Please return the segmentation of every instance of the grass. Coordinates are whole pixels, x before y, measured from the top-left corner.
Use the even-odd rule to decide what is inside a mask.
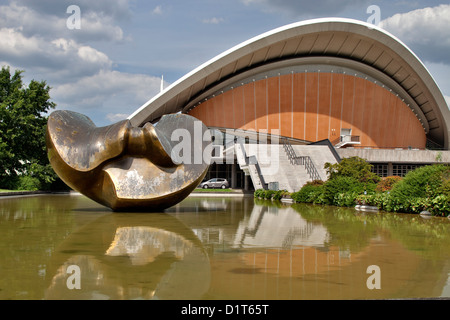
[[[21,190],[12,190],[4,189],[0,189],[0,192],[18,192]]]
[[[197,188],[193,191],[196,192],[233,192],[233,190],[229,188],[225,189],[210,189],[212,188],[205,189],[201,188]]]

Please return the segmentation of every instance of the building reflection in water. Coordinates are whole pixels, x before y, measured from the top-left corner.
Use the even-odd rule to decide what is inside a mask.
[[[440,297],[447,280],[448,265],[444,265],[445,259],[425,259],[415,251],[407,248],[398,233],[393,233],[377,222],[377,216],[363,215],[355,211],[307,206],[279,206],[260,204],[252,199],[209,199],[191,197],[164,213],[143,214],[121,213],[107,214],[71,233],[61,246],[56,249],[46,273],[50,276],[45,298],[50,299],[362,299],[428,297]],[[366,283],[368,277],[367,267],[371,265],[378,265],[382,271],[382,290],[368,290]],[[67,267],[75,264],[82,270],[80,290],[67,290]],[[409,228],[407,220],[404,220],[405,228]]]
[[[404,246],[411,240],[402,238],[397,227],[391,230],[378,215],[365,215],[351,209],[317,206],[277,206],[273,204],[262,205],[250,199],[241,201],[230,200],[223,212],[218,211],[208,214],[201,214],[202,206],[198,206],[197,215],[186,215],[180,210],[175,215],[193,230],[208,250],[212,269],[211,286],[207,296],[212,298],[249,299],[374,299],[420,297],[440,297],[447,278],[440,275],[448,273],[448,268],[438,261],[424,259],[421,254]],[[367,268],[372,265],[378,265],[382,272],[382,290],[370,290],[367,286],[368,273]],[[404,216],[403,227],[409,228],[409,217]],[[210,210],[214,204],[213,200],[209,205]],[[396,220],[393,225],[397,226],[400,220]],[[209,220],[207,224],[201,217]]]
[[[291,207],[280,209],[274,206],[270,207],[261,205],[255,205],[250,216],[242,221],[239,225],[233,245],[240,248],[268,247],[271,248],[290,248],[297,246],[324,247],[329,237],[329,233],[323,225],[309,222]]]

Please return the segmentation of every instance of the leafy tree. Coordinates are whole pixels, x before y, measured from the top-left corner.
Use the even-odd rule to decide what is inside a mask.
[[[331,164],[327,162],[324,167],[329,175],[329,179],[334,179],[338,177],[349,177],[353,178],[362,183],[376,183],[380,181],[380,178],[376,174],[371,171],[372,165],[364,159],[355,156],[355,157],[344,158],[340,163]]]
[[[55,103],[50,101],[50,88],[45,81],[31,81],[28,86],[24,86],[22,79],[22,71],[15,71],[12,76],[9,67],[2,67],[0,74],[0,187],[17,188],[23,180],[30,189],[30,181],[34,181],[34,189],[44,188],[56,179],[56,175],[50,166],[47,156],[45,140],[46,125],[47,121],[46,113],[55,107]]]

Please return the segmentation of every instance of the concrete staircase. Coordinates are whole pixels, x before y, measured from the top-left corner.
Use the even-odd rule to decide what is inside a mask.
[[[244,171],[245,175],[250,175],[253,184],[255,189],[267,189],[268,186],[260,169],[258,161],[256,156],[254,155],[249,156],[243,143],[235,143],[235,152],[237,160],[241,169]]]
[[[298,191],[305,183],[312,180],[311,176],[306,170],[304,165],[294,164],[291,161],[282,144],[242,144],[236,143],[235,148],[236,156],[241,169],[245,172],[246,175],[250,175],[255,188],[256,189],[262,188],[267,189],[272,182],[278,183],[278,190],[286,190],[290,192]],[[329,146],[317,145],[294,145],[292,148],[297,156],[309,157],[317,170],[321,180],[327,180],[326,172],[323,168],[326,162],[334,163],[338,162],[328,147]]]

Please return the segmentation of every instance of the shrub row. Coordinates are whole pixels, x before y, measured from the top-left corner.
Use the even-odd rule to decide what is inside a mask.
[[[358,179],[349,175],[335,175],[326,181],[314,181],[306,183],[299,191],[290,194],[286,191],[256,190],[254,197],[277,200],[284,196],[289,196],[297,203],[308,203],[349,207],[357,205],[364,205],[375,206],[382,210],[390,212],[419,213],[426,210],[437,216],[450,216],[450,167],[445,165],[431,165],[418,168],[408,173],[404,178],[396,177],[386,177],[377,182],[373,180]]]
[[[280,200],[282,197],[290,194],[288,191],[284,190],[277,190],[279,191],[271,190],[267,190],[259,189],[255,191],[254,196],[256,198],[268,200]]]

